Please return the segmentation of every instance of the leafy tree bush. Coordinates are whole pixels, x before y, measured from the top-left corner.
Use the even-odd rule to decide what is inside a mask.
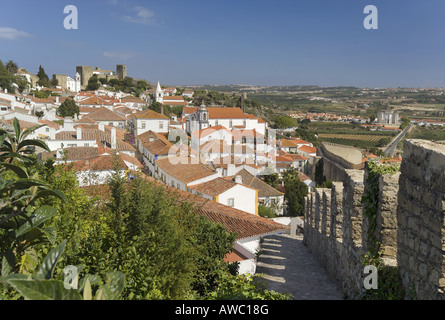
[[[58,107],[57,112],[57,114],[61,117],[74,117],[75,114],[79,115],[80,112],[79,107],[72,98],[68,98]]]
[[[258,212],[259,216],[266,218],[272,218],[276,217],[276,215],[273,209],[269,207],[261,205],[259,205],[258,208]]]
[[[294,127],[297,125],[297,120],[294,119],[290,117],[279,115],[277,116],[276,116],[274,120],[276,128],[282,129]]]
[[[292,169],[285,172],[283,177],[284,181],[285,191],[285,199],[287,200],[288,208],[288,212],[290,216],[300,216],[304,214],[304,199],[308,192],[308,188],[306,184],[300,180],[297,169]]]
[[[98,79],[97,75],[93,75],[88,81],[88,86],[87,84],[86,90],[94,91],[99,89],[101,84],[100,85],[99,78]]]
[[[51,87],[51,83],[48,76],[45,72],[43,67],[40,64],[39,69],[37,75],[39,79],[37,82],[38,85],[44,87]]]

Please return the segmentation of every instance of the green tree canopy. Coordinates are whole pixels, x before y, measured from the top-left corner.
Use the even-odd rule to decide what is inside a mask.
[[[93,75],[88,81],[88,86],[87,84],[86,90],[89,90],[94,91],[99,89],[101,84],[100,85],[99,78],[96,76],[98,75]]]
[[[37,74],[37,75],[39,79],[37,83],[39,86],[46,87],[51,87],[51,83],[48,76],[45,72],[43,67],[40,64],[39,69],[39,70]]]
[[[18,71],[18,67],[17,63],[13,62],[15,61],[9,60],[6,65],[6,69],[12,74],[16,74]]]
[[[8,70],[1,60],[0,61],[0,87],[3,89],[7,89],[9,93],[10,92],[14,92],[14,88],[13,85],[14,81],[14,77]]]
[[[285,172],[284,175],[285,198],[287,201],[288,214],[291,216],[299,216],[304,215],[304,199],[308,193],[308,187],[305,183],[300,180],[298,172],[296,169],[292,169]]]
[[[294,127],[297,125],[297,121],[291,117],[279,115],[275,117],[274,121],[277,128],[282,129]]]
[[[57,114],[62,117],[74,117],[75,114],[79,115],[79,107],[74,101],[72,98],[67,98],[59,107],[57,110]]]

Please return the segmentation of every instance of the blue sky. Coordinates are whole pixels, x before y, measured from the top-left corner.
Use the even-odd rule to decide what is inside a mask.
[[[279,0],[275,1],[251,0],[189,0],[149,1],[125,0],[56,1],[14,0],[3,6],[0,15],[0,60],[5,61],[11,59],[35,74],[41,64],[49,75],[56,73],[74,75],[76,65],[88,65],[114,70],[116,64],[127,64],[129,76],[172,85],[219,84],[354,86],[363,87],[445,87],[445,0],[416,1],[408,0]],[[63,10],[66,5],[74,5],[78,8],[79,30],[67,30],[62,26],[65,16]],[[371,4],[378,8],[379,30],[366,30],[363,26],[365,6]]]

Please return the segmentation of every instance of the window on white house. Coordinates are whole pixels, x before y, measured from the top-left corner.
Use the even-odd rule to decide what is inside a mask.
[[[142,129],[146,129],[146,123],[144,122],[142,122]]]
[[[163,123],[161,120],[159,123],[159,129],[163,129],[164,125],[163,127]]]
[[[232,128],[233,124],[231,119],[229,122],[229,128]]]
[[[85,147],[89,147],[89,143],[85,143],[84,145]]]
[[[48,132],[51,130],[48,128],[45,129],[47,133]]]
[[[234,198],[229,198],[227,202],[227,205],[231,207],[234,207]]]

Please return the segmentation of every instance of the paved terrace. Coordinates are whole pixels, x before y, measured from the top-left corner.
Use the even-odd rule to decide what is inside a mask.
[[[311,255],[304,245],[302,236],[292,236],[284,234],[285,235],[274,235],[265,237],[262,246],[263,252],[258,259],[257,274],[262,274],[258,281],[265,283],[268,289],[283,293],[288,293],[292,295],[294,300],[342,300],[343,296],[336,284],[329,278],[326,272],[317,260],[315,256]]]

